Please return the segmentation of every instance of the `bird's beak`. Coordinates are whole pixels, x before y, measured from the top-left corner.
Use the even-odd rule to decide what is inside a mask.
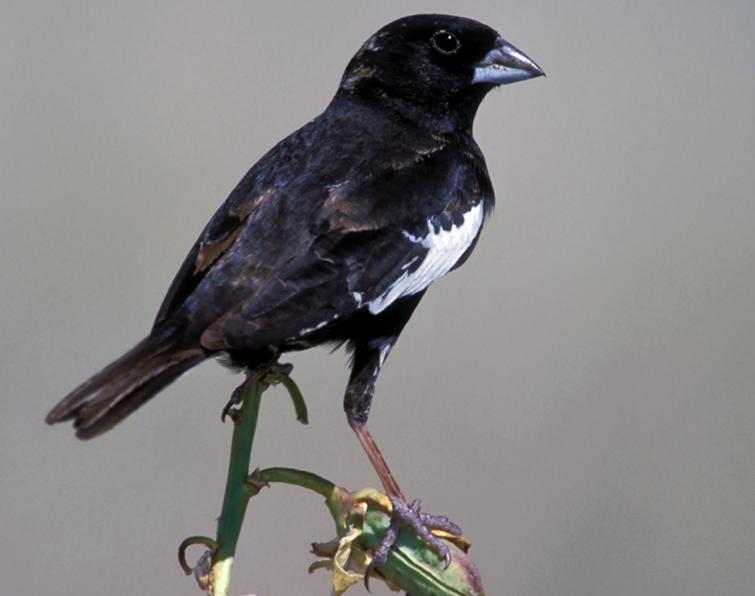
[[[498,37],[494,48],[485,55],[475,68],[472,83],[485,83],[498,85],[511,83],[545,75],[544,71],[532,60],[525,54],[502,38]]]

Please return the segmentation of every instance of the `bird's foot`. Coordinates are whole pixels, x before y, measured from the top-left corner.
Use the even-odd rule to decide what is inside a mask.
[[[435,529],[457,536],[462,536],[461,528],[446,517],[433,515],[421,512],[421,502],[418,498],[410,504],[401,499],[394,497],[389,497],[393,507],[390,525],[379,545],[373,552],[373,557],[365,575],[365,586],[372,570],[381,566],[387,562],[390,551],[397,539],[401,528],[410,527],[422,540],[426,542],[444,563],[445,569],[451,564],[451,554],[448,546],[431,532]]]
[[[226,415],[235,421],[239,414],[239,407],[243,402],[245,396],[252,386],[258,383],[263,382],[268,375],[273,374],[284,376],[288,376],[293,369],[293,365],[289,363],[281,363],[274,361],[256,367],[240,386],[234,390],[229,400],[224,407],[221,413],[221,421],[225,422]]]

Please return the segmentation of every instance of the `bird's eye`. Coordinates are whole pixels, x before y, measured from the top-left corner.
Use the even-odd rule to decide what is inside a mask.
[[[445,30],[441,30],[434,34],[432,38],[432,46],[438,51],[443,54],[453,54],[457,52],[461,46],[461,43],[455,35]]]

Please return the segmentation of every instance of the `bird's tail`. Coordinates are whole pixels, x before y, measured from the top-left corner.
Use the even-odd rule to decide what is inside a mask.
[[[45,421],[50,424],[72,419],[79,438],[88,439],[98,435],[111,428],[190,368],[194,366],[207,357],[201,348],[182,346],[176,339],[156,337],[151,335],[142,340],[133,348],[69,394],[49,412]]]

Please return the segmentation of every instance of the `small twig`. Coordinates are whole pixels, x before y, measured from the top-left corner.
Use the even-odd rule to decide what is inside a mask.
[[[342,494],[333,483],[313,473],[292,468],[278,467],[262,469],[257,469],[248,477],[247,481],[255,495],[265,486],[271,483],[283,483],[309,489],[323,496],[339,532],[345,529],[342,504],[338,497]]]
[[[271,372],[267,378],[270,382],[282,384],[287,390],[292,400],[294,407],[297,421],[303,424],[308,424],[308,413],[305,401],[301,392],[297,385],[289,375],[276,372]]]
[[[178,554],[179,564],[186,575],[190,575],[195,569],[186,561],[186,552],[190,546],[199,545],[203,545],[207,547],[210,552],[214,552],[217,548],[217,543],[209,537],[201,536],[192,536],[182,541],[178,549]]]

